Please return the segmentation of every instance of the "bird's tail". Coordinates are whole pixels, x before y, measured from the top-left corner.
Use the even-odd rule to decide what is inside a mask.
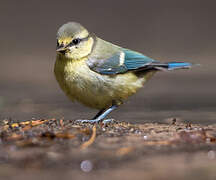
[[[183,62],[171,62],[167,63],[168,65],[168,70],[183,69],[187,69],[192,67],[192,64],[191,63]]]
[[[192,67],[193,65],[193,64],[185,62],[170,62],[166,63],[157,63],[153,64],[153,68],[160,70],[169,70],[184,69],[188,69]]]

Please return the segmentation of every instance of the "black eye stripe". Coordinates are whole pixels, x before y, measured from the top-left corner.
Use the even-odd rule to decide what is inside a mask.
[[[88,40],[90,36],[89,35],[86,37],[81,39],[79,38],[73,39],[67,46],[67,47],[70,46],[78,45],[81,41],[87,41]]]
[[[74,39],[72,40],[72,44],[76,45],[80,43],[81,41],[81,39],[77,38],[78,39]]]

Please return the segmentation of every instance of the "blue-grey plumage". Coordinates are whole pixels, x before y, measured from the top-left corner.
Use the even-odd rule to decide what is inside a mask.
[[[91,122],[97,122],[105,118],[105,116],[113,110],[131,95],[135,94],[154,73],[161,69],[172,70],[192,67],[190,63],[179,62],[163,63],[152,59],[140,53],[128,49],[122,48],[113,44],[103,40],[88,32],[84,27],[79,24],[74,22],[71,22],[61,26],[57,34],[57,55],[55,67],[55,76],[61,87],[68,97],[72,100],[76,100],[87,106],[101,110]]]

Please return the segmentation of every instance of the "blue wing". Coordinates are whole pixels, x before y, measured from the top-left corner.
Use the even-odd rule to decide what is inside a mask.
[[[130,71],[142,69],[144,68],[144,69],[151,65],[152,63],[156,63],[159,61],[156,61],[140,53],[126,49],[123,49],[116,54],[115,54],[109,58],[105,59],[88,59],[87,62],[88,65],[92,70],[101,74],[115,74],[124,73]]]

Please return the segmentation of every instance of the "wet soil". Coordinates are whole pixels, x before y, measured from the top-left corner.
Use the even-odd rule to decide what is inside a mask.
[[[2,120],[0,127],[0,179],[61,179],[145,179],[187,179],[191,178],[202,179],[216,179],[216,124],[206,125],[183,123],[174,118],[170,118],[166,123],[160,124],[156,123],[132,124],[125,122],[114,121],[108,124],[88,124],[90,123],[82,124],[71,120],[57,119],[33,119],[29,121],[17,122],[10,120]]]

